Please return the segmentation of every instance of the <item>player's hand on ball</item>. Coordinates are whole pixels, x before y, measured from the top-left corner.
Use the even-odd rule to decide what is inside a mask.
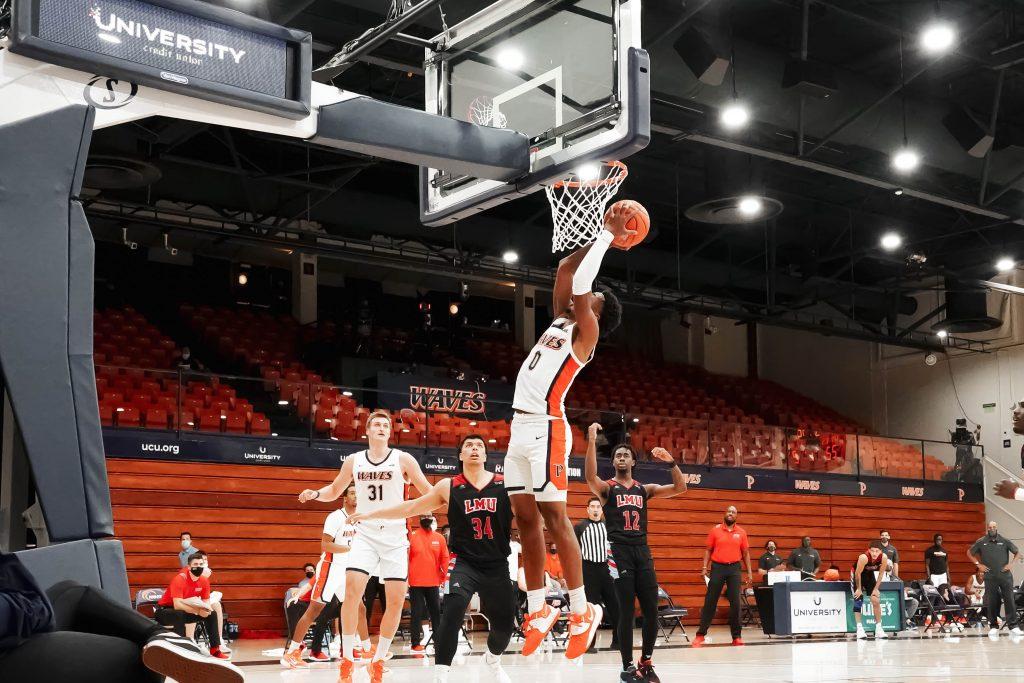
[[[310,489],[306,489],[301,492],[299,496],[299,503],[305,503],[318,498],[318,491]]]
[[[655,447],[651,452],[651,456],[656,459],[665,462],[673,462],[674,460],[673,456],[665,449],[661,447]]]
[[[636,234],[636,230],[631,230],[626,227],[631,216],[631,212],[620,204],[616,203],[609,210],[605,215],[605,229],[612,233],[616,240],[622,240]]]
[[[596,439],[597,433],[598,431],[602,430],[602,426],[598,423],[592,423],[588,428],[588,440],[593,441]]]
[[[1005,479],[998,482],[994,487],[994,493],[999,496],[1009,499],[1015,499],[1016,492],[1020,486],[1016,481]]]

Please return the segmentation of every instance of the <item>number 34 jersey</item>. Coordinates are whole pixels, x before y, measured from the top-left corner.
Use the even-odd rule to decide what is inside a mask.
[[[450,548],[457,562],[464,562],[480,570],[501,569],[502,573],[507,573],[512,521],[513,517],[510,502],[501,475],[494,475],[493,479],[479,490],[462,475],[452,478],[448,509],[448,522],[450,526]]]
[[[353,477],[357,498],[357,512],[366,513],[397,505],[405,500],[406,485],[401,468],[401,455],[405,452],[392,448],[382,460],[375,462],[366,450],[357,452],[349,456],[353,461]],[[372,524],[359,524],[360,532],[369,531],[369,527],[374,527],[382,531],[397,534],[404,537],[406,533],[406,523],[403,519],[389,520],[372,520]]]

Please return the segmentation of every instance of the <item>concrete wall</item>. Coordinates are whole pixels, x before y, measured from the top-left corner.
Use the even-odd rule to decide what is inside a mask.
[[[704,334],[704,360],[703,366],[710,372],[734,376],[747,376],[747,325],[737,325],[734,320],[722,318],[710,317],[705,326],[703,318],[697,318],[696,327],[700,333],[703,326],[715,330],[713,334]]]

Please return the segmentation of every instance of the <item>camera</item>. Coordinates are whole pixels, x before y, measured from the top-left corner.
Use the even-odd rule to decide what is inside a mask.
[[[966,428],[966,419],[960,418],[955,421],[956,428],[955,429],[951,436],[951,444],[955,446],[964,445],[970,446],[974,445],[970,431]]]

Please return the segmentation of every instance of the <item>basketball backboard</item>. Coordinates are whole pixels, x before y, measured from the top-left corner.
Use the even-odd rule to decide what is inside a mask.
[[[420,219],[427,225],[443,225],[540,189],[543,185],[560,179],[588,160],[620,160],[644,148],[650,137],[649,60],[641,47],[641,0],[505,0],[493,4],[433,39],[439,50],[425,50],[426,112],[486,126],[513,129],[528,136],[530,147],[530,172],[513,182],[479,179],[436,168],[420,167]]]

